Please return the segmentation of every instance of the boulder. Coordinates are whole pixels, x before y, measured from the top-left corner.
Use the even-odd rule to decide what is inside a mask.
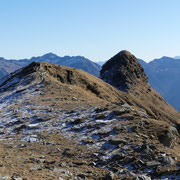
[[[129,52],[125,50],[120,52],[113,57],[103,65],[101,70],[100,73],[100,77],[106,82],[110,84],[118,89],[122,91],[127,92],[132,88],[140,84],[144,84],[148,85],[148,79],[145,73],[144,74],[144,70],[138,61],[136,57]]]
[[[115,145],[124,144],[125,145],[127,143],[126,140],[125,140],[121,138],[116,137],[112,137],[109,141],[110,144]]]
[[[160,136],[159,134],[159,139],[161,143],[165,146],[170,147],[172,147],[173,143],[173,142],[176,138],[176,137],[178,134],[178,132],[176,128],[172,126],[169,127],[169,128],[164,131]]]

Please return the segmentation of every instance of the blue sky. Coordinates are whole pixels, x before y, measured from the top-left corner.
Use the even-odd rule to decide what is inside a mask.
[[[108,59],[120,51],[125,49],[130,51],[137,57],[141,58],[147,61],[164,56],[175,56],[180,55],[180,25],[179,21],[180,15],[180,0],[0,0],[0,57],[19,59],[23,58],[42,55],[49,52],[53,52],[60,56],[69,55],[82,55],[94,61],[103,61]]]

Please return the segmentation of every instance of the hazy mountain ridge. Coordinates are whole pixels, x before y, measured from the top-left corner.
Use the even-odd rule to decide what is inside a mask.
[[[148,63],[144,62],[145,61],[139,60],[139,61],[143,67],[148,77],[150,85],[163,96],[165,100],[179,111],[180,111],[180,96],[179,92],[180,88],[180,60],[164,56],[165,57],[159,58],[161,59],[156,59]]]
[[[180,59],[180,56],[175,56],[174,59]]]
[[[67,66],[75,68],[83,69],[85,71],[98,77],[101,66],[86,58],[82,56],[68,56],[60,57],[55,54],[51,53],[48,53],[42,56],[34,57],[30,58],[32,59],[13,60],[7,60],[3,58],[0,59],[0,64],[1,62],[0,69],[0,78],[9,73],[13,72],[18,69],[22,67],[24,67],[33,62],[48,62],[61,65]]]

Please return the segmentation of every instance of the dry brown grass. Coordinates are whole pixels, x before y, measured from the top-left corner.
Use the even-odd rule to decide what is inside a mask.
[[[122,92],[113,87],[102,80],[81,70],[77,69],[70,68],[68,67],[55,65],[50,63],[41,63],[39,70],[42,72],[47,72],[46,77],[42,80],[44,80],[46,84],[50,84],[48,90],[46,91],[48,96],[53,92],[51,96],[64,97],[68,99],[71,103],[73,97],[77,97],[78,101],[91,103],[95,104],[103,101],[106,102],[117,103],[121,103],[126,102],[132,105],[136,108],[141,108],[145,109],[148,114],[154,118],[164,121],[169,122],[176,124],[180,124],[180,113],[178,112],[161,97],[159,93],[158,93],[148,86],[148,83],[146,87],[144,84],[134,88],[131,92],[127,93]]]

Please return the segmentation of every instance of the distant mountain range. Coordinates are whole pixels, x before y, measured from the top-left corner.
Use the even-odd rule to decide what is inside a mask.
[[[33,62],[48,62],[60,65],[69,66],[69,67],[78,68],[83,70],[87,72],[96,76],[99,76],[99,72],[101,68],[101,66],[94,62],[82,56],[68,56],[60,57],[55,54],[51,53],[49,53],[42,56],[36,57],[32,57],[31,59],[13,60],[7,60],[3,58],[0,58],[0,78],[12,72]]]
[[[140,59],[139,60],[139,61],[143,67],[149,79],[149,82],[151,86],[163,96],[166,101],[179,111],[180,111],[180,65],[180,59],[177,59],[164,56],[165,57],[159,58],[161,59],[156,59],[148,63]]]
[[[180,59],[180,56],[175,56],[174,59]]]

